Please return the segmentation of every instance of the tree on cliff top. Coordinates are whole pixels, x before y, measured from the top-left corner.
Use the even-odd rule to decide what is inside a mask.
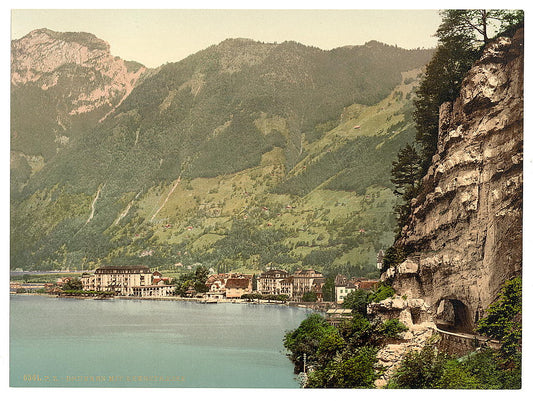
[[[500,32],[505,31],[510,27],[523,23],[524,15],[523,10],[497,10],[476,9],[472,10],[447,10],[441,11],[442,22],[437,31],[436,35],[441,43],[445,43],[449,40],[460,37],[469,41],[472,47],[476,47],[485,46],[490,40],[490,31],[495,32]]]

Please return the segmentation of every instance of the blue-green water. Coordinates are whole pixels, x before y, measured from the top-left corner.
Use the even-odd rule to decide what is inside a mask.
[[[282,343],[285,331],[296,328],[308,313],[304,310],[282,306],[237,304],[199,304],[191,302],[119,300],[86,300],[13,295],[10,304],[10,386],[107,387],[206,387],[255,388],[297,388],[293,367],[285,354]]]

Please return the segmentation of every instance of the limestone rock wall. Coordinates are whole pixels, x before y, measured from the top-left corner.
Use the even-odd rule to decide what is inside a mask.
[[[513,38],[499,38],[490,44],[464,80],[460,95],[456,101],[441,105],[438,148],[428,172],[424,178],[422,195],[412,201],[414,207],[408,225],[403,228],[400,244],[415,250],[403,264],[384,273],[383,278],[392,278],[395,289],[401,294],[424,299],[431,307],[435,318],[439,307],[445,316],[454,307],[456,322],[465,327],[474,325],[497,295],[505,280],[521,274],[522,261],[523,103],[523,30],[519,30]],[[449,307],[441,303],[447,298]]]
[[[111,55],[109,44],[93,35],[88,33],[60,33],[45,29],[39,29],[31,32],[22,38],[12,41],[11,62],[11,81],[13,89],[28,84],[33,83],[45,92],[58,84],[67,75],[72,82],[63,85],[69,84],[70,92],[65,101],[69,115],[81,114],[91,112],[104,106],[108,108],[117,107],[130,93],[141,76],[146,70],[145,66],[137,65],[130,69],[125,61]],[[81,76],[86,83],[77,85],[72,83]]]
[[[397,319],[406,326],[408,330],[399,334],[398,338],[389,340],[384,346],[380,348],[377,354],[377,358],[379,365],[385,368],[383,375],[375,383],[376,387],[380,388],[385,386],[399,366],[403,358],[408,352],[415,351],[420,351],[427,343],[434,343],[437,339],[435,336],[436,325],[431,321],[430,315],[430,307],[423,299],[413,299],[396,295],[377,303],[372,303],[368,305],[367,312],[370,316],[376,317],[383,321],[390,319]]]

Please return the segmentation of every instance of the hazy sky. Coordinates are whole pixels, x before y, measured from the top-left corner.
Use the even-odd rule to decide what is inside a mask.
[[[267,42],[280,42],[291,40],[325,49],[348,45],[360,45],[372,39],[406,48],[434,47],[437,39],[432,36],[440,22],[437,10],[125,10],[114,10],[12,10],[12,39],[18,39],[32,30],[45,27],[55,31],[80,31],[89,32],[110,43],[112,54],[128,60],[135,60],[149,67],[155,67],[167,62],[178,61],[191,54],[229,38],[242,37]]]

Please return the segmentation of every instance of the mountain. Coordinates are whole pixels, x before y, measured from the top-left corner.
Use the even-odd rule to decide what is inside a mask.
[[[39,29],[31,32],[22,38],[12,42],[11,65],[11,152],[13,171],[13,189],[17,190],[26,183],[32,173],[39,170],[63,148],[83,132],[95,126],[119,105],[127,97],[146,71],[145,67],[138,63],[125,61],[111,55],[109,44],[91,34],[85,33],[60,33],[45,29]]]
[[[12,43],[13,82],[11,268],[40,269],[75,267],[89,269],[101,263],[140,263],[159,268],[179,270],[198,263],[223,271],[237,268],[259,270],[271,265],[292,269],[303,266],[332,269],[353,269],[362,274],[374,270],[376,251],[391,244],[394,224],[393,207],[395,201],[389,180],[390,162],[400,147],[414,138],[411,97],[422,68],[431,56],[431,50],[406,50],[376,42],[326,51],[292,42],[273,44],[231,38],[176,63],[170,63],[153,70],[109,56],[109,45],[89,34],[63,34],[40,29]],[[39,113],[46,108],[46,120]],[[58,82],[49,88],[45,82]]]

